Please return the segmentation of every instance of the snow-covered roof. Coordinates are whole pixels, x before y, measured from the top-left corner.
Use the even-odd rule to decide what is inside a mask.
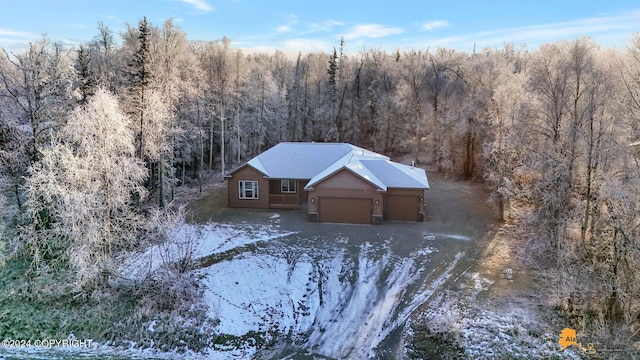
[[[309,179],[311,178],[341,158],[359,148],[350,144],[340,143],[325,143],[283,142],[262,153],[249,161],[248,164],[265,174],[265,176],[272,178],[289,179]]]
[[[335,162],[325,169],[311,178],[307,185],[306,184],[305,189],[310,189],[316,184],[320,182],[343,169],[349,169],[353,173],[380,189],[386,191],[386,185],[367,169],[362,166],[358,159],[364,156],[362,155],[356,155],[352,152]],[[379,160],[385,160],[384,158]],[[382,157],[387,159],[386,157]],[[378,154],[377,155],[382,156]]]
[[[389,161],[362,160],[361,163],[390,188],[429,188],[429,185],[425,170],[411,166]]]
[[[252,159],[242,166],[234,170],[230,174],[247,165],[252,167],[264,174],[266,178],[283,179],[311,179],[304,189],[309,189],[342,169],[347,169],[356,175],[375,186],[382,191],[386,191],[388,187],[399,188],[428,189],[429,185],[425,170],[393,162],[386,156],[346,143],[323,143],[285,142],[277,145]]]

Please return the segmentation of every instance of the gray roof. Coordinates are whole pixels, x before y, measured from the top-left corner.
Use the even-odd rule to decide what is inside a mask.
[[[308,189],[342,169],[346,169],[372,184],[382,191],[386,191],[389,187],[396,188],[428,189],[429,185],[425,170],[393,162],[386,156],[346,143],[321,143],[285,142],[277,145],[257,156],[230,174],[245,166],[250,166],[264,174],[266,178],[283,179],[311,179],[304,189]]]

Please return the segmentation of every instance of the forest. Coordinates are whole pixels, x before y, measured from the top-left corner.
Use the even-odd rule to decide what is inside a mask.
[[[545,44],[536,49],[506,43],[502,48],[479,49],[469,53],[439,47],[390,51],[372,48],[348,53],[343,39],[328,53],[301,53],[293,57],[282,52],[264,53],[237,49],[227,37],[213,42],[192,41],[171,19],[159,26],[142,19],[118,35],[100,22],[92,40],[71,49],[44,36],[21,52],[0,52],[0,205],[1,263],[23,262],[31,278],[54,274],[68,282],[64,296],[89,301],[119,282],[116,270],[120,253],[171,235],[164,225],[185,215],[171,206],[177,188],[186,184],[201,184],[205,177],[217,177],[282,141],[346,142],[397,158],[414,160],[416,165],[455,179],[482,181],[492,194],[492,206],[503,222],[522,228],[516,251],[527,264],[544,272],[556,309],[585,327],[627,344],[640,330],[640,128],[640,34],[630,34],[628,49],[604,49],[587,37]]]

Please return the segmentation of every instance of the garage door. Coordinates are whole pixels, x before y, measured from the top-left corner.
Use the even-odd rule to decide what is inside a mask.
[[[418,211],[419,197],[402,195],[392,195],[387,197],[387,216],[388,220],[409,221],[417,221]]]
[[[350,223],[365,224],[371,224],[372,207],[372,203],[371,199],[353,198],[333,198],[323,197],[319,199],[319,208],[320,222]]]

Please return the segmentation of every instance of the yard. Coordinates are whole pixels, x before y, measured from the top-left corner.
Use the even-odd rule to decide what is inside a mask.
[[[387,222],[380,226],[370,225],[327,224],[307,222],[305,211],[285,210],[230,209],[226,207],[226,186],[215,186],[208,196],[190,204],[192,221],[196,223],[216,223],[256,229],[269,229],[273,234],[264,240],[264,230],[255,230],[263,235],[242,235],[256,240],[251,247],[244,246],[223,256],[216,255],[202,271],[209,290],[208,301],[212,307],[212,315],[220,318],[219,329],[228,343],[217,346],[219,350],[233,348],[237,355],[277,358],[286,355],[312,353],[333,358],[395,357],[400,348],[402,329],[413,312],[449,283],[468,281],[460,276],[467,272],[484,247],[488,233],[497,225],[481,184],[448,180],[438,174],[430,174],[432,189],[427,192],[427,219],[424,223],[412,222]],[[246,345],[243,351],[238,350],[238,343],[266,345],[262,349]]]
[[[220,319],[218,330],[223,334],[209,356],[213,358],[244,358],[275,359],[304,356],[357,359],[434,358],[467,356],[471,358],[519,357],[578,358],[570,349],[558,354],[558,332],[564,325],[545,312],[543,293],[530,270],[518,262],[513,251],[519,240],[509,227],[499,225],[487,195],[481,183],[454,181],[436,173],[429,173],[431,188],[427,193],[427,222],[385,222],[382,226],[308,223],[305,211],[283,210],[232,209],[226,207],[226,185],[216,184],[209,195],[190,204],[193,223],[213,222],[244,230],[226,237],[242,245],[220,255],[218,251],[202,270],[211,315]]]
[[[203,236],[195,243],[194,254],[202,265],[195,272],[204,288],[209,317],[218,320],[215,341],[204,356],[208,359],[348,358],[353,359],[442,358],[487,358],[514,357],[579,358],[570,350],[558,354],[558,334],[564,324],[545,321],[541,311],[544,301],[533,277],[513,257],[514,234],[496,221],[481,184],[449,180],[439,174],[430,174],[431,189],[427,194],[427,222],[387,222],[382,225],[350,225],[307,222],[305,211],[285,210],[234,209],[226,207],[226,187],[223,182],[206,183],[202,193],[184,187],[178,198],[188,205],[191,215],[187,230],[200,226]],[[162,244],[132,258],[127,272],[152,271],[162,265],[159,259],[182,249],[171,249],[175,244]],[[98,344],[82,353],[96,356],[174,358],[179,354],[138,347],[121,350]],[[182,358],[201,359],[203,354],[181,353]],[[44,355],[27,351],[23,357]],[[146,332],[156,332],[151,322]]]

